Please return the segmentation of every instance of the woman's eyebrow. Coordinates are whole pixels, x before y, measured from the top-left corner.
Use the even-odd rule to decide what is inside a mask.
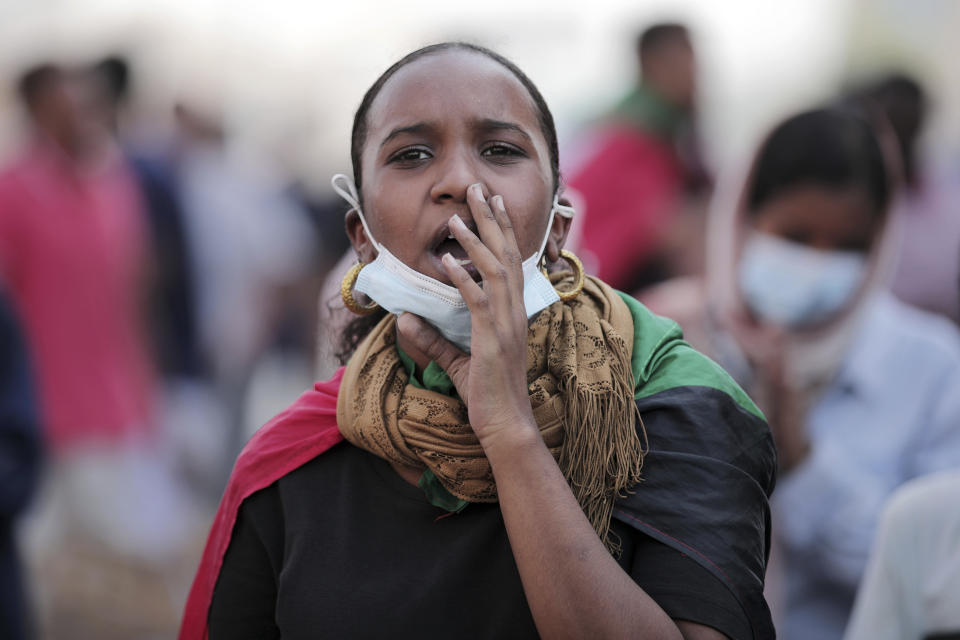
[[[480,119],[473,123],[474,128],[484,132],[489,132],[501,130],[513,131],[519,134],[528,140],[532,141],[531,136],[519,125],[515,123],[490,119]]]
[[[399,135],[406,134],[423,134],[432,131],[435,127],[429,123],[425,122],[421,122],[411,125],[398,127],[392,130],[382,141],[379,148],[382,148]]]

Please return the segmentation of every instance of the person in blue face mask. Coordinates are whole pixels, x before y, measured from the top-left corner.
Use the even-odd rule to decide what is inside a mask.
[[[672,281],[639,296],[653,310],[678,320],[693,345],[718,360],[757,400],[769,420],[777,446],[780,477],[774,508],[775,566],[781,567],[777,589],[767,589],[777,607],[781,638],[839,639],[842,635],[885,500],[901,484],[914,477],[960,465],[960,339],[950,323],[897,301],[886,289],[896,237],[889,208],[895,194],[884,126],[842,106],[802,112],[783,121],[765,138],[747,170],[732,170],[721,184],[711,215],[705,277]]]
[[[187,604],[180,638],[374,637],[772,639],[773,630],[763,591],[775,464],[772,437],[760,410],[721,368],[685,344],[678,327],[591,275],[563,248],[573,212],[563,204],[556,133],[547,103],[527,76],[503,56],[473,44],[443,43],[415,51],[388,68],[366,93],[355,116],[352,140],[353,175],[333,181],[349,205],[345,223],[358,263],[346,273],[339,296],[355,315],[339,341],[345,366],[256,433],[236,463]]]

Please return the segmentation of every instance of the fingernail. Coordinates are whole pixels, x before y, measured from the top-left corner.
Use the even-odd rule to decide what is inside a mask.
[[[471,186],[471,188],[477,196],[482,198],[482,185],[479,183],[475,183],[475,184]]]
[[[502,196],[498,195],[496,195],[492,200],[492,204],[498,208],[502,210],[504,208]]]
[[[462,228],[466,228],[465,224],[459,216],[460,215],[454,214],[449,221],[456,225]]]
[[[448,252],[443,254],[441,258],[442,262],[448,266],[452,266],[455,262],[454,257]]]

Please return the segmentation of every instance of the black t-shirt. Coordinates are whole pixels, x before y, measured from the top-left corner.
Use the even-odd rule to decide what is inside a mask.
[[[401,479],[384,460],[344,442],[244,501],[218,581],[209,614],[210,639],[277,638],[370,638],[389,637],[536,638],[537,634],[525,597],[497,504],[471,504],[459,514],[450,514],[428,503],[422,491]],[[750,623],[731,591],[714,575],[685,554],[616,519],[611,523],[623,546],[619,564],[672,617],[712,626],[734,639],[753,637]]]
[[[209,610],[211,638],[424,637],[537,637],[497,504],[472,504],[455,516],[430,505],[422,491],[399,478],[384,460],[343,443],[248,498],[242,505]],[[720,367],[688,346],[675,322],[655,316],[629,296],[622,296],[634,316],[633,368],[639,435],[648,445],[641,483],[616,502],[611,526],[622,542],[621,566],[671,617],[708,625],[735,639],[769,640],[776,636],[763,592],[770,533],[769,499],[776,480],[776,456],[769,428],[759,410]],[[444,394],[440,377],[435,375],[428,387]]]

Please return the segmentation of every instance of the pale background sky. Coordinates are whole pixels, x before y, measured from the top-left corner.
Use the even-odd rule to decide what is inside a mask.
[[[718,166],[742,154],[774,119],[832,95],[850,75],[874,72],[892,65],[919,73],[936,93],[938,107],[930,136],[940,153],[952,155],[960,140],[960,87],[953,63],[960,55],[953,36],[960,31],[960,3],[949,0],[597,0],[487,0],[482,3],[424,0],[402,2],[297,0],[247,2],[235,0],[0,0],[0,82],[6,90],[23,65],[48,57],[66,61],[93,58],[112,50],[128,53],[137,70],[141,123],[159,130],[174,98],[184,97],[222,112],[248,145],[277,155],[285,165],[323,185],[332,171],[348,169],[348,126],[363,92],[386,66],[417,46],[444,39],[465,39],[490,46],[516,61],[540,87],[560,124],[561,142],[568,141],[578,125],[609,106],[633,80],[632,38],[638,29],[658,19],[684,20],[694,29],[701,73],[701,113],[708,158]],[[0,154],[11,150],[17,129],[17,111],[7,91],[0,101]]]

